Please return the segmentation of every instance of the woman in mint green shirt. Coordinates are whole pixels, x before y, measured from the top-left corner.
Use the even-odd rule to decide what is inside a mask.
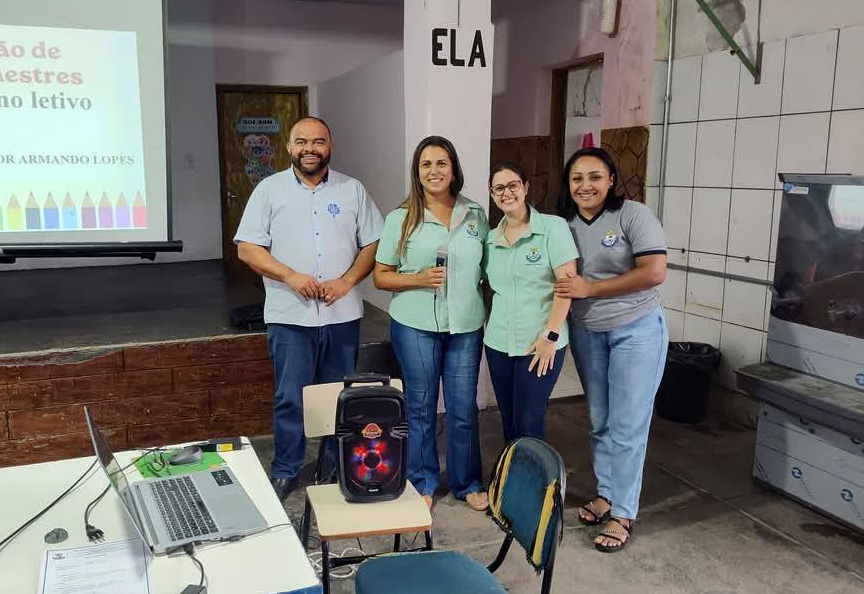
[[[490,195],[504,215],[497,228],[489,232],[485,245],[484,271],[493,295],[492,309],[486,328],[484,343],[492,382],[501,416],[505,441],[527,436],[543,439],[545,431],[545,414],[549,398],[560,373],[568,340],[567,316],[571,299],[556,296],[554,291],[556,278],[566,278],[569,273],[575,277],[578,252],[566,221],[559,217],[540,213],[526,203],[529,184],[522,168],[513,163],[502,163],[492,167],[490,179]]]
[[[406,202],[387,216],[377,251],[373,279],[377,288],[393,292],[390,308],[392,345],[403,372],[409,421],[408,478],[431,507],[432,497],[441,480],[436,441],[436,420],[439,385],[442,380],[447,417],[447,464],[448,484],[455,497],[466,501],[474,509],[480,511],[488,508],[488,499],[483,489],[476,393],[482,347],[482,328],[486,315],[481,290],[483,246],[489,229],[484,209],[460,194],[464,178],[455,149],[448,139],[432,136],[421,141],[414,153],[411,166],[411,189]]]

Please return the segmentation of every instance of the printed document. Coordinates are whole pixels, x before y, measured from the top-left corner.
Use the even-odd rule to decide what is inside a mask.
[[[122,541],[87,545],[75,548],[46,550],[43,561],[38,594],[150,594],[150,584],[148,570],[149,555],[142,540],[137,538]]]

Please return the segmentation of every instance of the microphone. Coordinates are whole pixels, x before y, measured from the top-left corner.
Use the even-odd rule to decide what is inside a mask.
[[[438,267],[446,266],[448,252],[446,246],[440,245],[437,249],[436,253],[436,257],[435,266]],[[434,297],[436,300],[440,289],[436,288],[434,292]],[[437,315],[436,317],[436,326],[437,324]]]
[[[442,245],[438,247],[436,254],[436,260],[435,267],[441,267],[446,265],[447,257],[448,254],[447,247]]]

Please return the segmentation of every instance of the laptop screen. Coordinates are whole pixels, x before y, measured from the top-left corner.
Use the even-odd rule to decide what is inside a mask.
[[[114,487],[121,493],[125,491],[128,487],[128,483],[122,470],[114,456],[103,434],[95,425],[88,415],[88,422],[95,451],[100,463]]]
[[[123,471],[102,433],[96,425],[85,405],[84,409],[86,420],[98,462],[105,472],[111,484],[117,492],[124,507],[133,523],[143,540],[147,541],[134,509],[130,508],[130,501],[126,498],[131,495],[127,493],[129,484]]]

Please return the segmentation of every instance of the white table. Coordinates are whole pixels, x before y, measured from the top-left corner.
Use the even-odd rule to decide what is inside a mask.
[[[288,593],[321,594],[322,587],[309,562],[293,527],[289,524],[247,537],[237,542],[206,544],[196,547],[196,557],[203,563],[207,577],[208,594],[284,594]],[[86,505],[99,495],[109,482],[97,465],[84,483],[0,551],[0,591],[17,594],[37,593],[41,563],[45,549],[70,548],[89,544],[82,523]],[[95,460],[89,457],[0,469],[0,539],[4,538],[66,490]],[[290,522],[251,446],[247,445],[242,450],[221,454],[255,503],[270,526]],[[188,584],[197,584],[200,576],[199,568],[186,555],[151,557],[150,571],[153,594],[177,594]],[[119,498],[112,488],[91,514],[90,523],[104,531],[106,541],[118,541],[138,536],[135,529],[124,513]],[[44,535],[57,526],[68,530],[69,538],[61,544],[45,544]],[[140,451],[117,453],[118,462],[125,467]],[[132,482],[141,478],[134,466],[125,471]]]

